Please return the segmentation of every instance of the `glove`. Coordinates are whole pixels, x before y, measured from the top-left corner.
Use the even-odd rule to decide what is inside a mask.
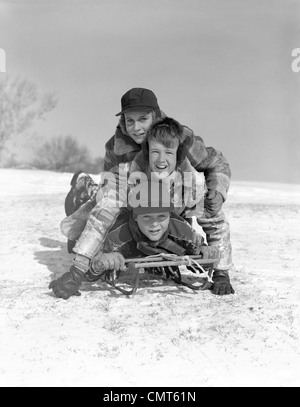
[[[215,194],[213,195],[210,193],[205,199],[204,203],[204,207],[206,211],[210,217],[214,217],[221,209],[224,201],[224,199],[220,192],[216,191],[215,190]]]
[[[124,270],[125,264],[125,259],[121,253],[117,252],[111,252],[109,253],[104,253],[93,261],[93,269],[97,272],[103,271],[106,270],[116,270],[116,271],[120,270]]]
[[[49,285],[49,289],[53,289],[52,290],[56,297],[65,299],[66,301],[71,295],[79,296],[81,295],[78,290],[82,282],[86,280],[85,274],[75,266],[73,264],[69,272],[64,273],[61,277],[57,279],[52,281]]]
[[[200,247],[200,254],[202,254],[202,258],[205,259],[218,259],[220,256],[219,249],[216,247],[203,245],[203,246]]]
[[[235,292],[230,282],[229,276],[224,275],[222,271],[222,275],[221,275],[217,272],[215,272],[212,279],[213,279],[213,284],[211,288],[213,294],[220,295],[234,294]]]

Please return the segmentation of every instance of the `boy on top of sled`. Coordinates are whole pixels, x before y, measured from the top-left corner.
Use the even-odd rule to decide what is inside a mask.
[[[119,184],[117,190],[105,187],[99,190],[97,198],[98,202],[90,217],[87,225],[82,232],[83,223],[82,218],[77,221],[76,213],[63,222],[62,231],[68,230],[66,236],[72,240],[81,234],[80,241],[81,250],[75,258],[75,264],[83,271],[87,271],[90,261],[95,255],[94,247],[98,247],[97,251],[101,250],[106,235],[120,213],[123,202],[127,202],[127,191],[140,179],[160,179],[168,185],[174,202],[174,212],[184,218],[189,219],[196,215],[198,223],[202,226],[208,245],[216,247],[220,250],[220,262],[215,266],[217,270],[228,273],[232,264],[231,257],[230,229],[223,210],[206,224],[207,220],[204,201],[205,201],[206,186],[204,175],[194,169],[187,157],[187,153],[193,140],[185,134],[183,127],[174,119],[165,117],[154,124],[149,130],[142,146],[142,151],[138,153],[129,166],[128,180]],[[111,172],[106,176],[114,176]],[[89,213],[82,213],[87,217]]]
[[[142,183],[131,190],[128,199],[128,203],[132,210],[128,221],[120,225],[116,224],[106,237],[103,248],[92,261],[92,267],[85,273],[73,265],[70,270],[61,277],[51,282],[49,286],[57,297],[67,299],[73,295],[80,295],[79,291],[82,281],[95,281],[99,273],[105,270],[124,270],[125,258],[140,257],[163,253],[172,253],[180,256],[184,255],[201,254],[203,258],[218,258],[218,249],[205,245],[203,237],[192,228],[189,223],[173,212],[174,207],[166,184],[159,181],[148,181]],[[234,293],[228,275],[215,271],[213,278],[212,292],[219,295]]]

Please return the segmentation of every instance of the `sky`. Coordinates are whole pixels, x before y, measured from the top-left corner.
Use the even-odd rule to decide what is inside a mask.
[[[0,73],[0,78],[17,76],[28,79],[36,84],[41,93],[50,91],[57,95],[58,103],[57,108],[32,130],[45,140],[62,135],[71,135],[90,150],[93,157],[104,156],[104,145],[114,133],[118,120],[115,115],[120,109],[120,97],[132,87],[144,87],[154,91],[163,112],[189,127],[204,140],[206,146],[212,146],[223,153],[230,164],[233,180],[300,183],[300,74],[291,70],[293,49],[300,48],[300,0],[73,0],[0,0],[0,47],[6,53],[6,73]],[[34,145],[27,148],[33,152]]]

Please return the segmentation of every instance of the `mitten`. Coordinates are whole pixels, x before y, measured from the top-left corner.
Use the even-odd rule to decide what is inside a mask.
[[[64,273],[61,277],[57,279],[52,281],[49,285],[49,289],[52,289],[53,293],[59,298],[67,299],[73,295],[79,296],[81,295],[78,290],[82,282],[86,280],[85,274],[75,266],[73,264],[69,272]]]
[[[106,270],[124,270],[125,264],[125,259],[121,253],[117,252],[112,252],[110,253],[104,253],[94,259],[92,264],[95,271],[96,272],[100,272]]]
[[[206,197],[204,202],[204,206],[207,213],[210,217],[214,217],[221,209],[224,201],[224,199],[221,193],[217,191],[214,192],[216,193],[212,196],[211,194]]]
[[[230,280],[227,272],[225,271],[215,271],[213,275],[213,284],[211,288],[213,294],[220,295],[234,294],[235,292],[230,282]]]

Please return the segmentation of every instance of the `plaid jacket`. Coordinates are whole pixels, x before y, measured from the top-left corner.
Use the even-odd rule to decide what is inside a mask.
[[[228,191],[230,184],[231,173],[229,165],[225,157],[218,151],[211,147],[206,147],[201,137],[195,136],[192,130],[184,125],[183,141],[187,141],[191,146],[188,152],[187,157],[194,168],[199,172],[203,172],[205,177],[206,184],[209,191],[214,190],[220,192],[226,201]],[[135,143],[127,134],[123,117],[121,117],[114,136],[106,143],[105,148],[106,150],[104,160],[104,171],[111,171],[120,164],[132,161],[141,149],[141,145]]]

